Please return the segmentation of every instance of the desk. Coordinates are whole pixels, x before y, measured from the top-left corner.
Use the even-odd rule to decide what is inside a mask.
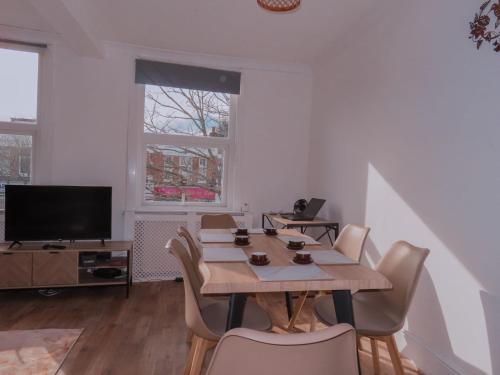
[[[274,229],[273,221],[283,226],[284,229],[300,228],[300,232],[304,234],[309,227],[324,227],[324,232],[319,236],[315,239],[318,241],[326,235],[327,235],[330,241],[331,246],[333,246],[333,241],[330,235],[330,231],[333,230],[334,232],[334,239],[337,239],[339,232],[339,226],[338,222],[317,218],[311,221],[295,221],[284,218],[280,214],[262,213],[262,227],[264,228],[265,223],[266,219]]]

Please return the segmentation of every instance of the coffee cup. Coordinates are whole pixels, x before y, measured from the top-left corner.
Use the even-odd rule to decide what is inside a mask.
[[[268,263],[267,262],[268,260],[267,255],[265,252],[253,252],[251,255],[251,261],[256,264]]]
[[[248,231],[247,229],[239,228],[236,231],[236,235],[241,236],[248,236]]]
[[[237,245],[242,245],[242,246],[250,244],[249,243],[249,237],[246,235],[236,235],[235,238],[234,243]]]
[[[277,230],[274,228],[266,228],[264,231],[266,235],[275,235],[277,234]]]
[[[304,241],[300,241],[290,240],[288,243],[288,247],[292,249],[301,250],[305,246],[305,242]]]
[[[300,262],[310,262],[311,260],[311,252],[302,250],[296,252],[295,259]]]

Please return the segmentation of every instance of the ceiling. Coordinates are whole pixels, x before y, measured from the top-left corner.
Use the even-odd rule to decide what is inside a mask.
[[[25,0],[0,0],[0,26],[10,26],[39,31],[47,31],[51,32],[53,31],[51,27],[37,12],[30,2]]]
[[[95,39],[127,43],[163,49],[232,56],[273,61],[310,63],[344,33],[351,33],[357,29],[353,25],[376,4],[374,0],[303,0],[299,10],[286,14],[276,14],[260,9],[254,0],[54,0],[64,4],[83,29]],[[45,30],[50,29],[50,25],[44,23],[29,4],[29,0],[0,0],[0,23],[17,23],[21,26]],[[9,8],[9,14],[4,12],[4,8]]]

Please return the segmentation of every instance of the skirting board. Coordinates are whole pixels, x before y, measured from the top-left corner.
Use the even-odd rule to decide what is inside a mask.
[[[432,350],[418,337],[407,331],[403,331],[403,334],[406,340],[407,344],[403,351],[403,353],[406,357],[411,358],[415,364],[424,374],[433,375],[472,375],[466,373],[465,370],[458,368],[447,361],[444,356]]]

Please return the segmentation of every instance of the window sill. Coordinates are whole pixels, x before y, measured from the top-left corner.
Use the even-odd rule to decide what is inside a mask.
[[[158,207],[152,206],[150,207],[146,206],[133,210],[125,210],[125,214],[131,213],[133,214],[137,214],[180,215],[184,215],[193,214],[198,215],[216,213],[225,213],[230,214],[234,216],[243,216],[251,213],[247,212],[236,211],[226,207],[188,207],[184,206],[180,207],[175,207],[171,206],[167,207]]]

